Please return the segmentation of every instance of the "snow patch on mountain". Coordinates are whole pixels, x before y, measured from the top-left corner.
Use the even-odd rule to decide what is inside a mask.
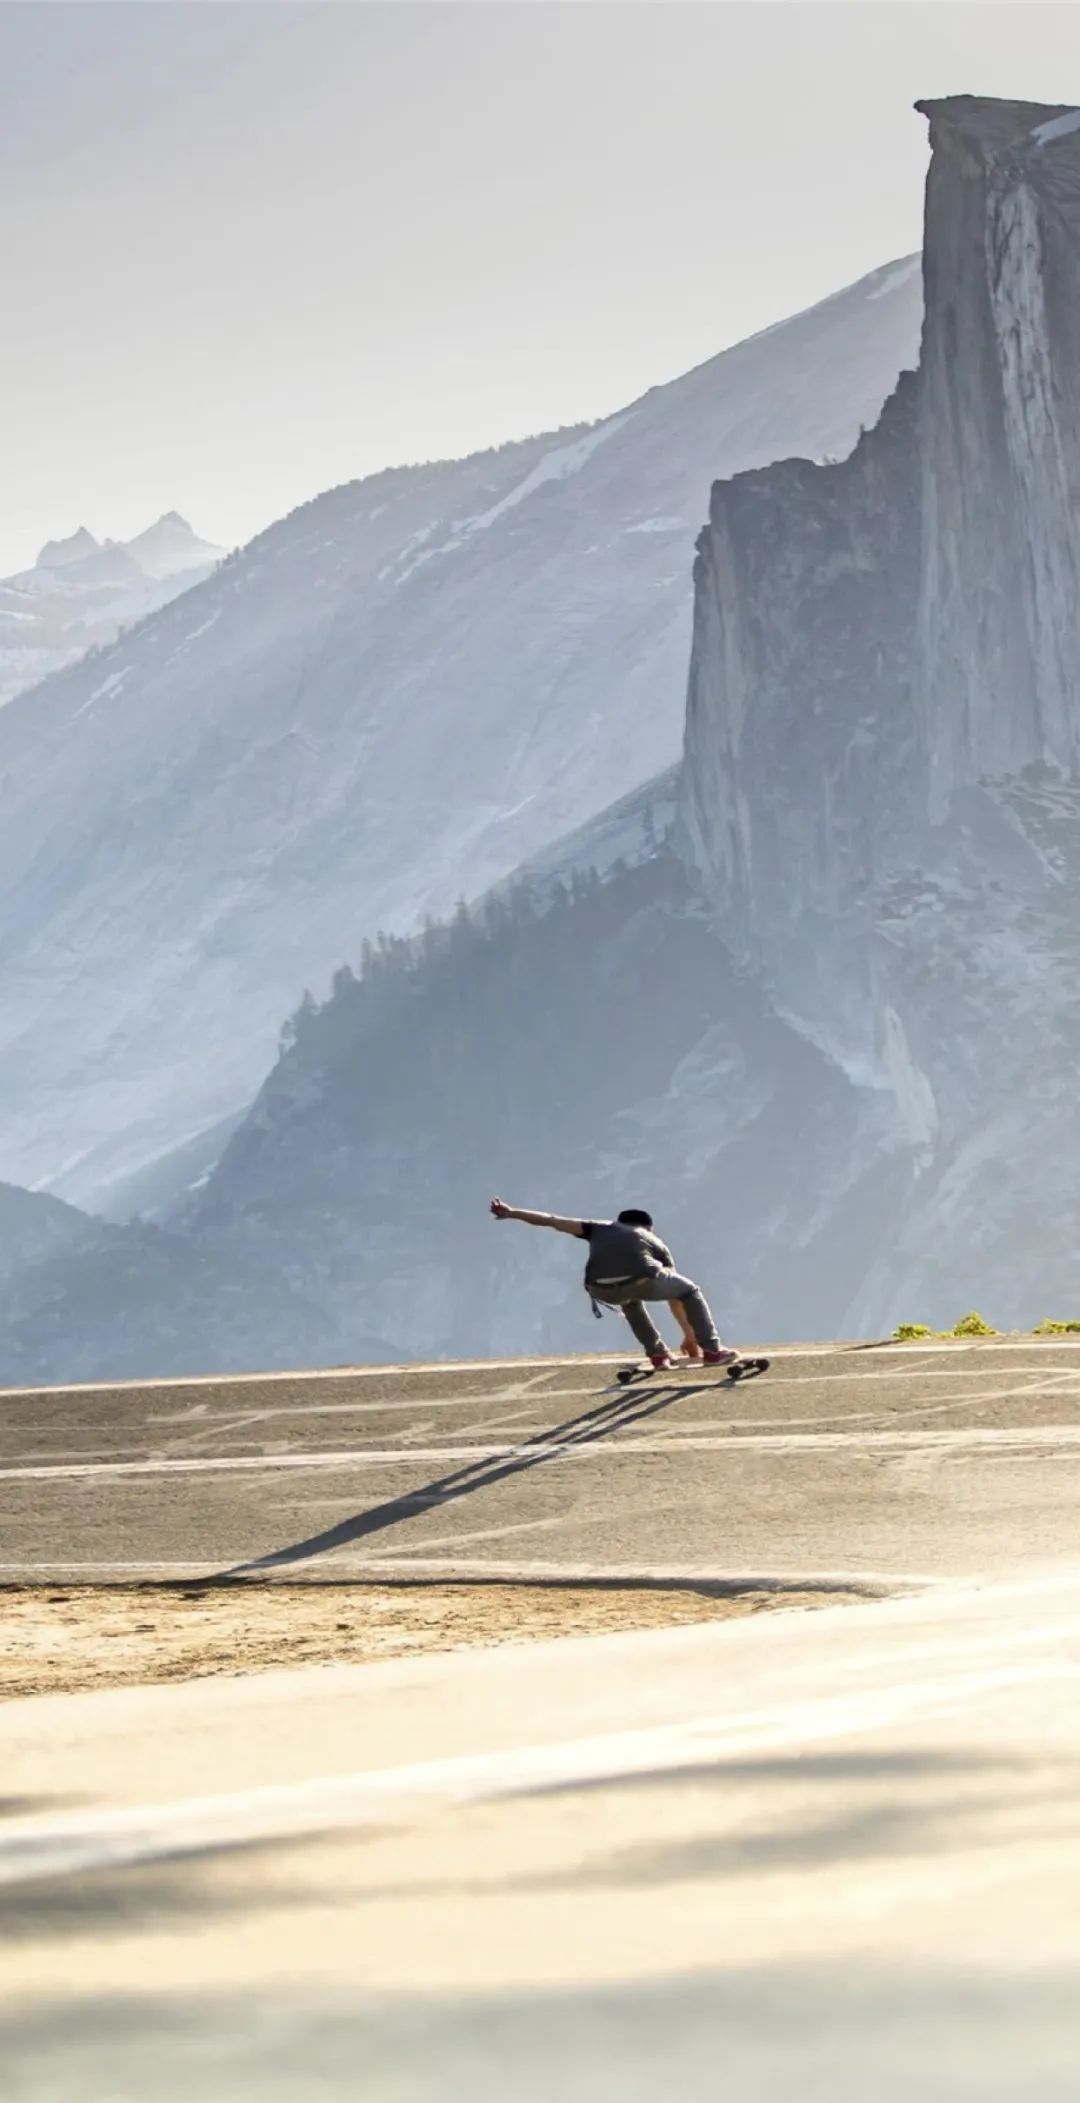
[[[77,712],[78,717],[83,715],[93,707],[95,703],[119,691],[132,671],[128,665],[118,670],[113,672],[95,688],[87,700]]]
[[[1031,135],[1040,148],[1080,130],[1080,110],[1073,110],[1034,129]]]
[[[633,412],[628,410],[601,423],[570,444],[558,447],[546,454],[520,484],[484,513],[462,522],[462,532],[484,532],[498,519],[524,502],[540,488],[553,481],[562,481],[579,473],[596,450],[626,424]]]

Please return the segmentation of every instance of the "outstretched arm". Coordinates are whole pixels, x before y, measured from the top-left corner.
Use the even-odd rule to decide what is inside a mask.
[[[527,1210],[511,1207],[498,1198],[492,1198],[490,1209],[495,1218],[501,1220],[512,1219],[531,1225],[545,1227],[574,1236],[583,1237],[584,1223],[578,1219],[567,1218],[548,1213]]]

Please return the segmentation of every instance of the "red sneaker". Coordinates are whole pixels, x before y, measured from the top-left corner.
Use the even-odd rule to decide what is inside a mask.
[[[657,1370],[665,1370],[673,1367],[675,1363],[668,1351],[665,1349],[657,1353],[648,1354],[651,1365]]]
[[[736,1363],[741,1355],[734,1349],[721,1348],[715,1351],[703,1351],[703,1364],[710,1366],[726,1366]]]

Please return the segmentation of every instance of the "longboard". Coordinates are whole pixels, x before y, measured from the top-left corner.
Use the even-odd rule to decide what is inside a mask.
[[[669,1366],[655,1367],[650,1362],[638,1363],[619,1369],[616,1376],[619,1383],[625,1385],[655,1377],[694,1377],[713,1372],[721,1372],[730,1383],[759,1376],[769,1369],[770,1359],[762,1356],[749,1356],[740,1358],[723,1367],[704,1366],[700,1361],[676,1361]]]

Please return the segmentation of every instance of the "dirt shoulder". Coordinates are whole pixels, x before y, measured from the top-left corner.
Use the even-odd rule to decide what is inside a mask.
[[[687,1625],[769,1611],[843,1603],[844,1592],[788,1589],[718,1594],[690,1587],[519,1585],[497,1583],[250,1586],[216,1589],[191,1586],[5,1587],[0,1592],[4,1634],[0,1654],[0,1698],[99,1689],[262,1671],[314,1663],[360,1663],[458,1648]]]

